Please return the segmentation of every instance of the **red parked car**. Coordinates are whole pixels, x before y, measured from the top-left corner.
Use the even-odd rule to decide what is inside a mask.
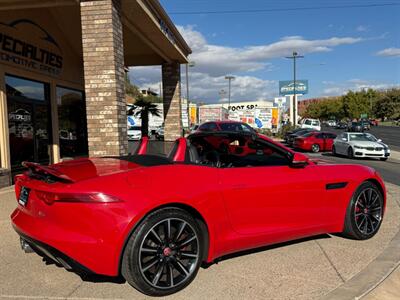
[[[384,214],[386,197],[384,183],[374,169],[360,165],[335,165],[320,161],[316,162],[260,135],[243,132],[207,132],[194,134],[177,140],[168,157],[145,154],[149,140],[144,140],[136,154],[122,157],[84,158],[46,166],[30,163],[23,163],[30,170],[15,178],[15,189],[18,205],[11,217],[13,226],[21,238],[21,244],[25,250],[34,250],[51,258],[68,269],[78,269],[110,276],[122,275],[133,287],[146,294],[156,296],[172,294],[186,287],[195,277],[202,262],[211,263],[221,256],[243,250],[324,233],[340,232],[351,238],[362,240],[370,238],[378,232]]]
[[[327,132],[311,132],[302,136],[295,138],[294,143],[294,148],[299,149],[306,151],[311,151],[316,153],[322,151],[332,151],[333,142],[337,135],[333,133]]]

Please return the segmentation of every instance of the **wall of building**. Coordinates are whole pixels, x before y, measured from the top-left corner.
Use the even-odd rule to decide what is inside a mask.
[[[244,122],[255,128],[259,128],[272,129],[273,127],[278,125],[278,119],[273,115],[274,103],[269,101],[252,101],[250,102],[233,102],[228,105],[228,103],[218,104],[211,104],[200,106],[199,111],[200,123],[207,121],[215,120],[217,115],[222,112],[217,112],[218,109],[225,110],[228,112],[226,118],[230,120]],[[225,118],[220,118],[220,120],[224,120]]]
[[[8,121],[9,113],[7,109],[7,102],[5,77],[9,75],[15,77],[42,82],[49,86],[51,125],[53,132],[50,133],[53,141],[49,148],[51,162],[57,162],[60,158],[59,147],[58,118],[56,90],[57,86],[84,91],[82,60],[80,50],[82,45],[71,45],[66,36],[68,28],[62,30],[56,25],[57,21],[45,7],[40,9],[15,10],[11,13],[6,11],[0,11],[0,130],[0,168],[7,169],[11,168],[10,155]],[[1,183],[7,180],[3,176]]]

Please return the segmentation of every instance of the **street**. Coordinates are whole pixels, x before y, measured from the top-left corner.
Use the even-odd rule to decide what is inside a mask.
[[[381,175],[385,182],[387,182],[398,185],[400,182],[400,161],[390,158],[388,161],[384,162],[377,159],[361,158],[355,159],[351,159],[344,157],[333,156],[331,152],[326,152],[324,153],[319,153],[315,154],[307,153],[310,157],[319,157],[325,160],[332,161],[330,162],[341,164],[359,164],[368,166],[374,168]]]

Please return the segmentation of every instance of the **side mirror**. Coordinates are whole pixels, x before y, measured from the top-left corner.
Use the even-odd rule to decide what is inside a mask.
[[[347,139],[346,138],[342,138],[341,140],[347,142]]]
[[[303,168],[307,165],[308,165],[309,160],[308,156],[305,155],[301,153],[295,152],[292,159],[291,163],[291,167],[296,168]]]
[[[382,140],[380,139],[376,140],[379,142],[382,142]]]

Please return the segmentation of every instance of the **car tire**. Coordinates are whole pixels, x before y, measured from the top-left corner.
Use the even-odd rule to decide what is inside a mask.
[[[155,296],[166,296],[177,292],[183,289],[191,283],[196,276],[203,259],[204,247],[205,243],[200,225],[189,213],[182,209],[166,207],[151,213],[143,219],[130,236],[123,253],[121,268],[122,275],[130,285],[146,295]]]
[[[318,144],[313,144],[311,147],[311,151],[314,153],[318,153],[320,150],[320,148]]]
[[[354,153],[352,147],[349,147],[347,151],[347,156],[349,159],[353,159],[354,157]]]
[[[383,217],[384,203],[383,195],[377,186],[373,183],[369,181],[366,181],[359,186],[354,193],[350,201],[346,211],[343,234],[346,237],[358,240],[365,240],[374,236],[378,231],[381,225]]]
[[[388,157],[381,157],[380,160],[383,161],[387,161],[388,159]]]

